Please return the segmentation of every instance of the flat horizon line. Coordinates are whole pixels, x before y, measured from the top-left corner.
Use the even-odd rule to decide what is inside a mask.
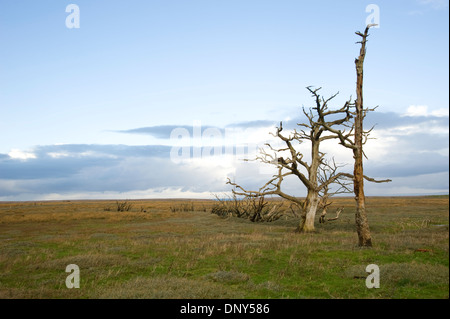
[[[5,201],[0,200],[0,204],[15,203],[26,203],[49,202],[100,202],[123,201],[186,201],[217,201],[217,199],[207,198],[147,198],[132,199],[122,198],[116,199],[66,199],[44,200],[27,200]],[[366,196],[366,198],[406,198],[429,197],[449,197],[449,193],[445,194],[421,195],[376,195]],[[342,199],[353,199],[355,196],[336,196],[335,199],[341,198]],[[286,199],[280,198],[268,198],[268,200],[284,200]],[[307,198],[302,196],[296,198]]]

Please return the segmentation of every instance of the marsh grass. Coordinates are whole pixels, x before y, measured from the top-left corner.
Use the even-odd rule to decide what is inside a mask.
[[[373,249],[361,249],[356,246],[357,238],[354,227],[354,201],[349,198],[335,199],[336,204],[345,208],[339,220],[332,223],[317,224],[316,232],[311,234],[294,234],[299,219],[285,218],[269,223],[253,223],[240,217],[224,219],[209,212],[214,201],[151,200],[145,201],[129,201],[133,204],[129,212],[105,211],[104,207],[114,207],[115,201],[80,201],[0,203],[0,298],[435,298],[448,298],[449,276],[448,197],[413,197],[409,198],[367,198],[367,204],[374,245]],[[379,265],[381,273],[381,289],[367,289],[365,285],[365,267],[372,263]],[[65,267],[69,264],[76,264],[80,267],[81,289],[68,289],[65,285],[66,274]],[[171,209],[184,206],[198,208],[186,211]]]

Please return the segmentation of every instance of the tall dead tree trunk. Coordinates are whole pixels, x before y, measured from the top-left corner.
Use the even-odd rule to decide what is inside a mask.
[[[368,25],[365,30],[364,34],[357,32],[355,33],[363,38],[359,43],[361,43],[361,47],[359,57],[355,59],[356,72],[357,74],[356,91],[357,97],[355,103],[355,120],[354,125],[355,129],[354,134],[355,138],[353,151],[354,157],[354,170],[353,174],[354,180],[354,191],[356,203],[356,209],[355,218],[356,226],[359,242],[359,246],[364,247],[372,247],[372,241],[365,206],[364,182],[363,161],[363,137],[364,133],[363,124],[363,120],[365,116],[365,111],[363,107],[363,67],[366,51],[366,45],[369,28],[375,25]]]
[[[357,98],[354,104],[356,110],[352,113],[354,122],[349,133],[344,130],[337,130],[333,128],[325,121],[321,121],[323,126],[326,130],[338,135],[341,145],[352,150],[354,159],[354,166],[353,175],[347,174],[343,175],[353,179],[353,190],[355,195],[356,207],[355,218],[356,226],[359,242],[359,246],[364,247],[372,247],[372,241],[365,206],[364,179],[373,182],[379,183],[390,182],[390,179],[382,180],[378,180],[365,176],[363,170],[363,156],[365,157],[363,146],[366,142],[373,127],[370,130],[364,131],[363,124],[364,118],[369,111],[373,111],[375,109],[364,109],[363,102],[363,67],[366,51],[366,45],[369,29],[377,24],[368,24],[363,35],[360,31],[355,33],[363,38],[358,42],[361,46],[359,57],[355,59],[355,63],[357,76],[356,88]],[[324,116],[320,114],[321,119]]]

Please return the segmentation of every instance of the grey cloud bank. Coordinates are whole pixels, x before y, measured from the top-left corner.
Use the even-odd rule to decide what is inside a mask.
[[[29,150],[16,153],[0,154],[0,200],[34,200],[54,198],[104,198],[197,197],[211,197],[212,193],[229,192],[230,188],[225,183],[227,177],[232,177],[248,189],[258,189],[271,175],[261,174],[258,165],[214,156],[208,160],[198,160],[177,164],[170,160],[170,133],[177,126],[163,125],[119,131],[128,134],[148,134],[160,139],[163,145],[89,145],[85,144],[41,145]],[[366,183],[366,195],[401,195],[448,194],[449,184],[449,120],[448,116],[403,116],[399,114],[373,112],[367,117],[366,128],[375,125],[374,134],[377,139],[368,141],[369,159],[365,161],[365,173],[373,178],[391,178],[394,182],[387,184],[378,184]],[[253,122],[233,123],[218,130],[223,133],[226,128],[253,130],[276,126],[279,122],[264,120],[251,121]],[[291,193],[300,196],[304,196],[303,190],[295,180],[289,180],[286,186]],[[302,118],[285,121],[285,129],[293,129]],[[181,126],[192,133],[192,125]],[[372,146],[376,146],[376,151],[370,151]],[[213,127],[204,125],[203,129]]]

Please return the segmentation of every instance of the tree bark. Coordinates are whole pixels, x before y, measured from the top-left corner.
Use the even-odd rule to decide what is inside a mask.
[[[306,233],[315,231],[315,225],[314,227],[315,218],[319,203],[319,196],[318,192],[312,190],[308,190],[306,201],[306,206],[304,212],[302,216],[302,220],[297,230],[297,231]]]
[[[363,120],[365,116],[363,106],[363,66],[365,57],[368,32],[370,25],[366,27],[364,34],[356,33],[362,37],[360,55],[355,61],[356,71],[357,75],[356,90],[357,98],[355,102],[356,113],[355,120],[355,147],[353,148],[354,160],[354,170],[353,174],[354,178],[354,190],[356,205],[355,221],[359,242],[359,246],[364,247],[372,247],[372,241],[365,206],[364,182],[363,163]]]
[[[319,171],[319,167],[321,162],[320,148],[320,137],[319,130],[320,129],[316,128],[311,131],[311,164],[309,168],[308,176],[311,186],[308,190],[307,194],[305,212],[301,224],[299,228],[300,232],[313,232],[315,229],[314,225],[316,213],[318,209],[320,198],[318,189],[318,185],[317,176]]]

